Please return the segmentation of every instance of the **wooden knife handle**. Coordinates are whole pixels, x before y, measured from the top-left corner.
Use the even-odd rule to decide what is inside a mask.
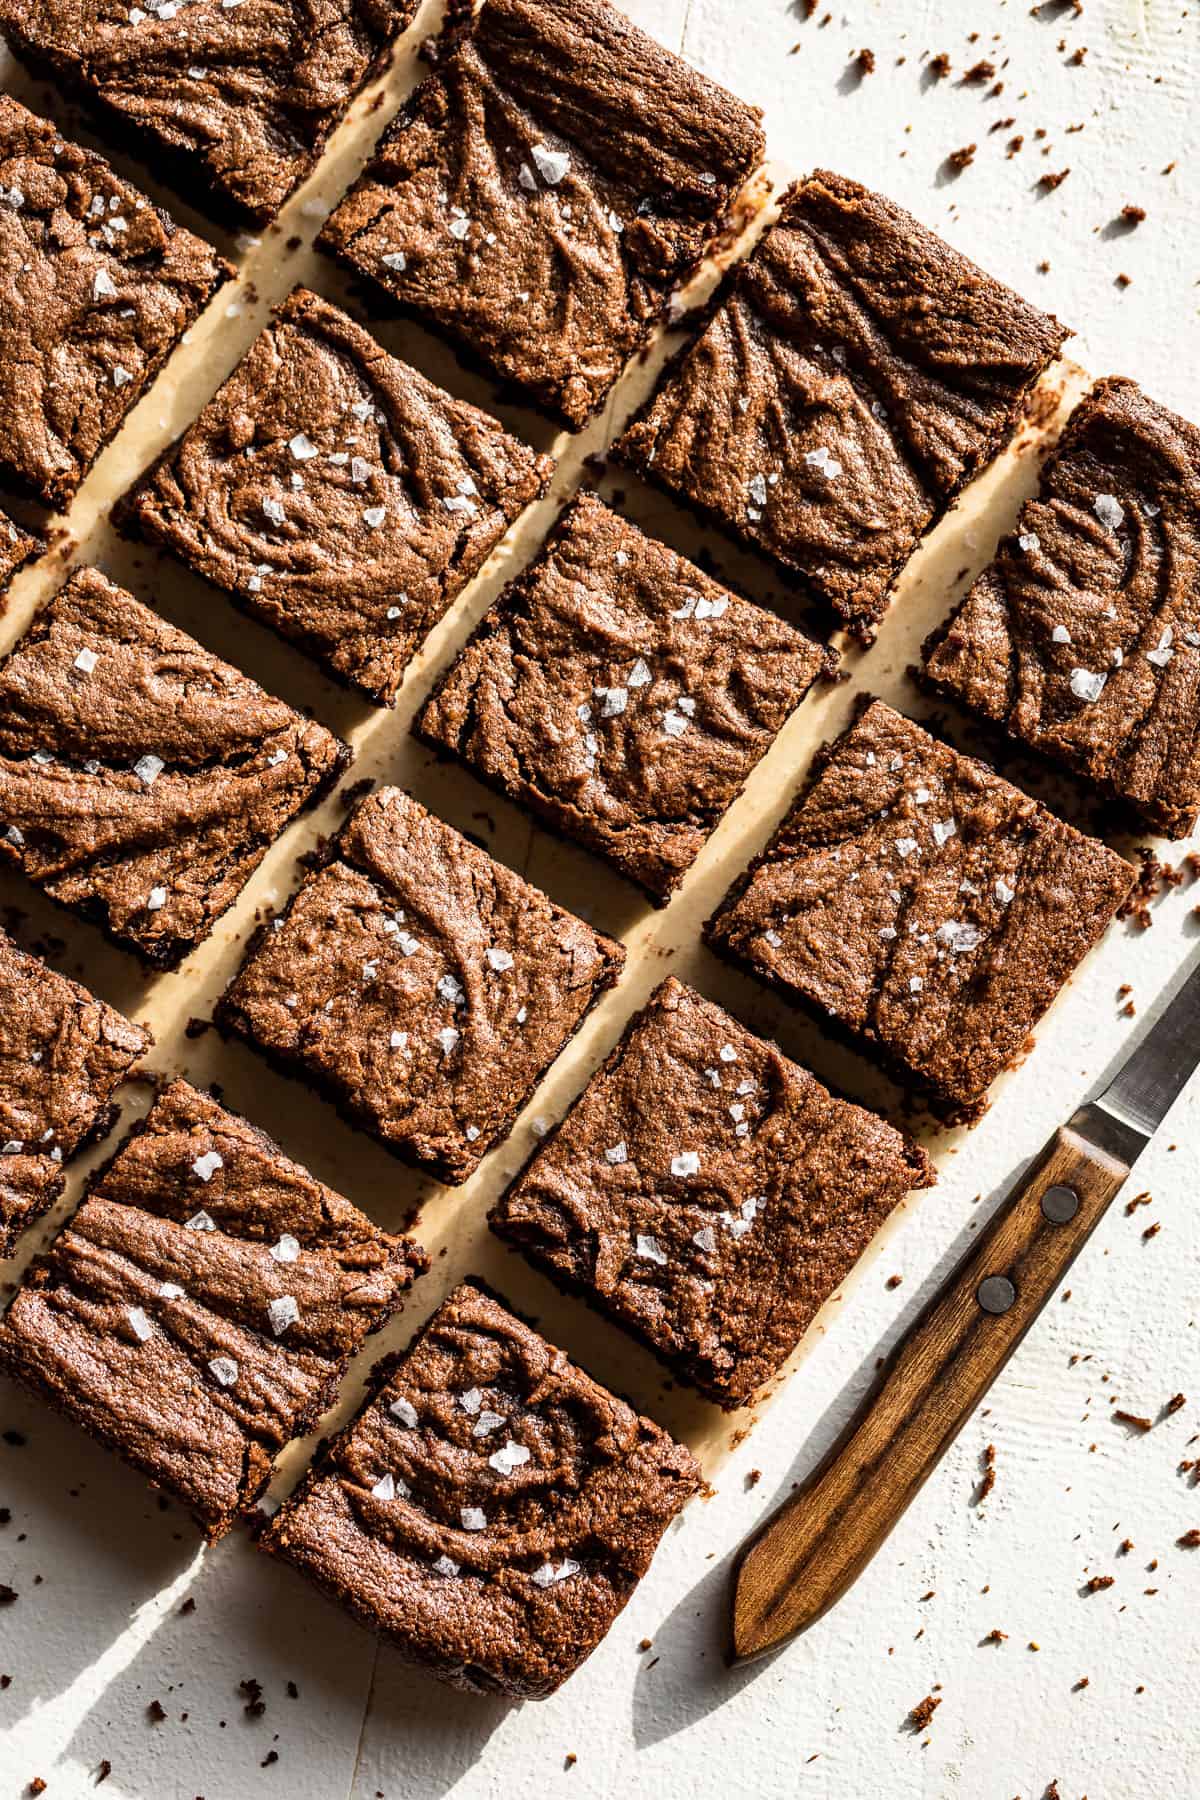
[[[823,1460],[742,1552],[736,1573],[733,1612],[733,1655],[737,1661],[765,1654],[814,1622],[843,1595],[888,1535],[1036,1318],[1128,1175],[1128,1165],[1065,1126],[1056,1133],[1032,1172],[999,1208],[980,1237],[889,1358],[874,1389]]]

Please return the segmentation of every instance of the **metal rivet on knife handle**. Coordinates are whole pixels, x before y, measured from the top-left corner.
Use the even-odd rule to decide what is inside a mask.
[[[1079,1195],[1074,1188],[1059,1183],[1047,1188],[1042,1197],[1041,1209],[1044,1216],[1050,1223],[1065,1224],[1075,1217],[1081,1203]]]
[[[1011,1280],[1001,1275],[993,1275],[986,1278],[981,1282],[977,1291],[977,1299],[980,1306],[986,1313],[998,1315],[1006,1313],[1016,1300],[1016,1290]]]

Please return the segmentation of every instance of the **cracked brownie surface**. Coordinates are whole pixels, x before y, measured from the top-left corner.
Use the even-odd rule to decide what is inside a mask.
[[[377,1228],[347,1200],[317,1182],[259,1130],[179,1080],[160,1096],[148,1117],[91,1185],[86,1199],[45,1256],[32,1265],[0,1329],[0,1362],[41,1396],[187,1506],[211,1540],[223,1535],[266,1486],[276,1454],[315,1424],[365,1337],[385,1323],[428,1260],[416,1245]]]
[[[369,333],[318,295],[297,288],[186,433],[125,496],[115,517],[124,533],[161,545],[315,660],[330,674],[381,704],[393,704],[412,654],[485,561],[516,516],[547,487],[554,464],[511,437],[490,415],[452,397],[382,350]]]
[[[20,949],[7,935],[0,931],[0,1257],[10,1253],[19,1234],[46,1211],[62,1192],[62,1167],[84,1144],[107,1131],[113,1119],[112,1094],[152,1043],[150,1035],[76,983]]]
[[[19,526],[4,512],[0,510],[0,619],[5,615],[7,589],[15,577],[26,564],[42,553],[45,546],[36,536]]]
[[[782,621],[734,595],[586,493],[570,506],[537,560],[503,595],[441,681],[417,721],[418,736],[458,757],[486,782],[609,861],[659,902],[666,902],[779,729],[827,662],[826,652]]]
[[[207,243],[181,228],[114,172],[106,160],[62,138],[54,125],[35,116],[7,95],[0,98],[0,477],[49,506],[65,506],[182,335],[233,270]]]
[[[315,801],[340,775],[351,753],[333,734],[276,699],[90,567],[74,573],[0,667],[0,855],[59,903],[98,923],[114,940],[156,967],[171,968],[204,937],[240,892],[268,848],[301,809]]]
[[[382,788],[360,802],[331,848],[329,862],[306,878],[283,916],[261,931],[216,1011],[216,1022],[331,1097],[348,1118],[407,1159],[454,1183],[466,1179],[489,1149],[508,1134],[518,1111],[600,994],[617,979],[625,950],[568,913],[396,788]]]
[[[1115,378],[1100,382],[1079,406],[1044,468],[1037,496],[1025,503],[1017,526],[946,625],[926,643],[924,671],[930,685],[1137,808],[1153,825],[1175,838],[1190,834],[1200,806],[1200,430],[1151,400],[1131,380]]]
[[[588,1376],[481,1287],[468,1281],[450,1295],[407,1352],[376,1367],[363,1411],[328,1447],[259,1540],[261,1547],[293,1563],[410,1660],[458,1687],[537,1698],[550,1694],[595,1650],[645,1573],[663,1532],[699,1485],[699,1471],[689,1451]]]
[[[384,136],[367,170],[321,231],[320,246],[385,289],[392,299],[539,407],[575,430],[596,411],[625,364],[667,309],[673,289],[691,276],[765,147],[757,109],[749,108],[644,34],[606,0],[486,0],[472,30],[463,27]]]
[[[671,977],[659,987],[557,1129],[494,1208],[488,1222],[556,1280],[647,1342],[680,1377],[728,1410],[746,1403],[780,1367],[821,1307],[849,1272],[897,1201],[909,1190],[934,1185],[934,1170],[923,1152],[875,1114],[832,1096],[814,1077],[693,990]]]
[[[268,222],[311,168],[359,89],[381,68],[394,43],[416,15],[417,0],[239,0],[145,0],[141,7],[115,9],[99,0],[0,0],[0,28],[18,55],[40,72],[50,73],[100,109],[142,155],[165,161],[183,193],[209,210],[262,223]]]
[[[615,445],[613,455],[795,574],[862,637],[871,637],[886,609],[891,586],[919,542],[960,490],[1005,444],[1019,420],[1027,394],[1069,333],[969,262],[894,203],[841,176],[821,171],[786,192],[780,217],[739,270],[700,337],[674,362],[657,392]]]
[[[983,1111],[988,1085],[1021,1053],[1034,1026],[1092,944],[1100,937],[1132,884],[1134,871],[1124,858],[1066,824],[981,764],[939,742],[878,700],[822,754],[811,780],[768,845],[705,928],[710,945],[835,1023],[949,1116],[976,1117]]]

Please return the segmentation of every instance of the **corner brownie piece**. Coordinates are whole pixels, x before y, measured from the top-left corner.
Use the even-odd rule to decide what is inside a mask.
[[[0,1364],[189,1509],[211,1541],[225,1534],[265,1488],[278,1452],[314,1426],[367,1335],[385,1324],[428,1259],[413,1242],[381,1231],[344,1198],[316,1181],[259,1130],[179,1080],[162,1093],[148,1116],[92,1184],[84,1202],[44,1257],[32,1265],[0,1329]]]
[[[1132,885],[1134,870],[1108,847],[1068,826],[982,764],[951,749],[876,700],[819,758],[809,786],[705,929],[710,945],[844,1030],[868,1054],[877,1053],[900,1081],[916,1085],[945,1117],[972,1119],[984,1112],[988,1086],[1021,1053],[1036,1022],[1109,922]]]
[[[578,1293],[645,1342],[685,1381],[729,1411],[747,1403],[787,1358],[825,1301],[845,1278],[895,1204],[908,1191],[933,1185],[935,1174],[924,1152],[874,1114],[831,1095],[815,1078],[680,981],[670,978],[659,987],[559,1126],[492,1211],[489,1223],[567,1290]]]
[[[100,454],[216,289],[234,273],[230,266],[199,238],[177,226],[99,157],[62,138],[53,124],[37,117],[8,96],[0,98],[0,476],[51,507],[68,503]]]
[[[924,673],[931,686],[1005,729],[1015,738],[1135,806],[1155,826],[1176,839],[1191,833],[1200,803],[1200,430],[1151,400],[1130,380],[1113,378],[1099,383],[1078,407],[1043,471],[1038,495],[1025,504],[1017,525],[946,625],[926,641]]]
[[[0,667],[0,861],[14,864],[53,899],[91,921],[154,968],[172,968],[208,934],[293,817],[331,786],[349,761],[350,750],[332,734],[267,693],[90,567],[75,573]]]
[[[830,659],[827,653],[782,621],[737,597],[586,493],[570,506],[535,562],[506,590],[427,702],[415,729],[432,746],[452,752],[487,783],[606,859],[664,905],[784,722]]]
[[[1020,418],[1027,394],[1069,335],[1063,327],[977,268],[894,203],[843,177],[821,170],[785,193],[780,217],[738,272],[700,337],[672,365],[658,391],[613,448],[616,457],[795,574],[860,636],[869,641],[886,610],[890,589],[924,533],[940,518],[963,486],[1000,451]]]
[[[86,989],[20,949],[0,931],[0,1256],[9,1255],[19,1234],[46,1211],[62,1193],[62,1164],[90,1141],[104,1135],[116,1117],[111,1096],[152,1042],[151,1035],[93,996]]]
[[[4,512],[0,510],[0,617],[4,616],[8,588],[22,568],[42,552],[45,546],[38,537],[20,527]]]
[[[329,219],[317,243],[345,265],[381,286],[397,304],[553,417],[575,430],[597,411],[624,366],[667,310],[673,290],[691,276],[764,150],[759,111],[742,103],[644,34],[606,0],[485,0],[471,31],[454,30],[435,70],[403,107],[358,183]]]
[[[386,354],[365,329],[315,294],[299,287],[293,292],[195,422],[131,489],[114,515],[125,533],[163,546],[321,664],[332,676],[380,704],[392,705],[415,650],[478,570],[519,513],[547,488],[554,464],[514,439],[488,414],[443,392],[408,365]]]
[[[307,876],[283,916],[261,930],[216,1011],[216,1022],[331,1098],[344,1115],[408,1161],[429,1167],[444,1181],[460,1183],[507,1133],[533,1088],[624,964],[624,950],[551,901],[396,788],[382,788],[361,801],[330,848],[326,865]]]
[[[260,1547],[292,1563],[408,1659],[459,1688],[541,1699],[556,1690],[597,1647],[643,1577],[663,1533],[699,1485],[699,1470],[689,1451],[594,1381],[478,1284],[466,1282],[451,1294],[405,1353],[383,1361],[372,1374],[367,1401],[354,1423],[321,1451],[312,1469],[259,1539]]]
[[[220,5],[181,4],[179,0],[144,0],[144,7],[115,8],[96,0],[0,0],[0,28],[19,57],[94,104],[138,153],[167,166],[189,199],[217,213],[267,223],[311,168],[357,93],[377,73],[417,10],[417,0],[310,0],[280,0],[268,7],[227,0]]]

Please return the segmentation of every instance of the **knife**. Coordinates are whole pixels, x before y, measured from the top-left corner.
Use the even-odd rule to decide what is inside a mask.
[[[822,1461],[746,1544],[736,1565],[732,1612],[732,1660],[739,1663],[770,1652],[814,1623],[844,1594],[887,1537],[1046,1304],[1200,1061],[1200,965],[1196,967],[1099,1097],[1083,1105],[1054,1136],[886,1362],[873,1389]]]

